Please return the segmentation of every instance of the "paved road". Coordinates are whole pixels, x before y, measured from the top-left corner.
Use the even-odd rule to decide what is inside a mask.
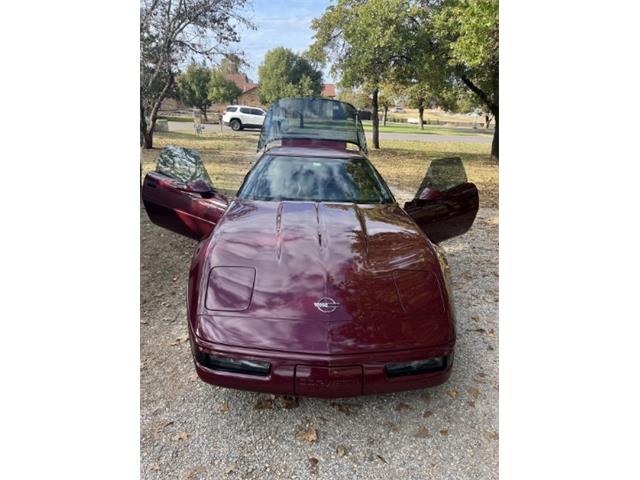
[[[447,135],[425,134],[399,133],[394,133],[380,132],[380,140],[400,140],[426,142],[448,142],[471,143],[491,143],[492,139],[492,134],[466,135]],[[169,131],[186,131],[193,132],[193,124],[189,122],[178,122],[168,121]],[[260,131],[253,129],[237,132],[238,135],[253,135],[257,136]],[[205,131],[220,131],[219,125],[205,125]],[[372,141],[371,132],[367,132],[367,137],[369,144]],[[233,132],[229,127],[223,127],[223,132]],[[462,132],[469,129],[461,129]]]

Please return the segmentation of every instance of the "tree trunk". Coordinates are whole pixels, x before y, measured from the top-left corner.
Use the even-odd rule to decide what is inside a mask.
[[[383,110],[383,126],[385,126],[387,125],[388,107],[387,105],[384,105]]]
[[[379,109],[378,102],[378,88],[375,88],[373,92],[372,99],[372,110],[373,108],[372,117],[372,124],[373,130],[372,134],[373,138],[373,146],[376,150],[380,148],[379,143],[379,120],[378,113]]]
[[[491,154],[492,158],[498,161],[499,154],[498,123],[498,111],[493,112],[495,124],[495,129],[491,149]]]
[[[143,136],[143,147],[146,149],[152,149],[153,147],[153,130],[149,129]]]
[[[424,113],[424,107],[420,106],[418,110],[419,110],[419,123],[420,129],[424,129],[424,117],[423,119]]]
[[[149,149],[153,148],[153,135],[157,118],[158,117],[159,109],[170,88],[173,83],[174,79],[173,73],[170,73],[168,78],[163,88],[158,97],[155,99],[147,122],[145,115],[145,110],[143,106],[142,91],[141,94],[141,109],[140,113],[141,119],[140,118],[141,130],[141,143],[144,149]]]
[[[207,113],[207,107],[205,106],[200,108],[203,114],[205,124],[206,123],[208,122]]]

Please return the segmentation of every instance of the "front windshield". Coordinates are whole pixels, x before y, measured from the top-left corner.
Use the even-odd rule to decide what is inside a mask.
[[[342,159],[278,156],[265,156],[249,174],[238,194],[240,199],[272,201],[298,201],[368,203],[392,203],[394,200],[388,188],[366,158],[354,158]]]

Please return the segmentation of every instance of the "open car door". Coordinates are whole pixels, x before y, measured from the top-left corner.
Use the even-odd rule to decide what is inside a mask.
[[[226,197],[216,192],[199,156],[194,150],[169,146],[163,149],[157,161],[156,170],[145,175],[142,188],[142,199],[149,217],[153,223],[183,235],[197,239],[201,239],[209,235],[224,213],[228,205]]]
[[[410,202],[405,203],[404,209],[424,232],[432,242],[436,243],[463,234],[469,230],[475,219],[479,206],[479,197],[477,187],[468,181],[462,160],[458,157],[433,160],[414,199]]]

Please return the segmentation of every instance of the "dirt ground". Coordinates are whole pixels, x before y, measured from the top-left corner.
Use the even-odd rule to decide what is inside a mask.
[[[480,154],[469,153],[470,180],[477,183],[481,191],[481,208],[473,228],[464,236],[443,243],[451,267],[458,326],[456,361],[451,379],[442,386],[425,390],[340,400],[296,399],[218,388],[199,381],[194,372],[187,337],[185,299],[189,262],[196,242],[152,225],[141,207],[141,371],[141,478],[157,479],[278,478],[375,478],[498,479],[498,245],[497,166]],[[208,166],[215,183],[217,176],[229,192],[235,189],[251,164],[250,149],[243,144],[218,167]],[[409,198],[425,170],[407,176],[381,167],[373,154],[373,161],[390,184],[400,202]],[[154,152],[143,154],[143,169],[148,170]],[[233,171],[232,179],[220,179],[220,171]],[[414,153],[420,163],[433,153]],[[405,145],[406,154],[413,150]]]

